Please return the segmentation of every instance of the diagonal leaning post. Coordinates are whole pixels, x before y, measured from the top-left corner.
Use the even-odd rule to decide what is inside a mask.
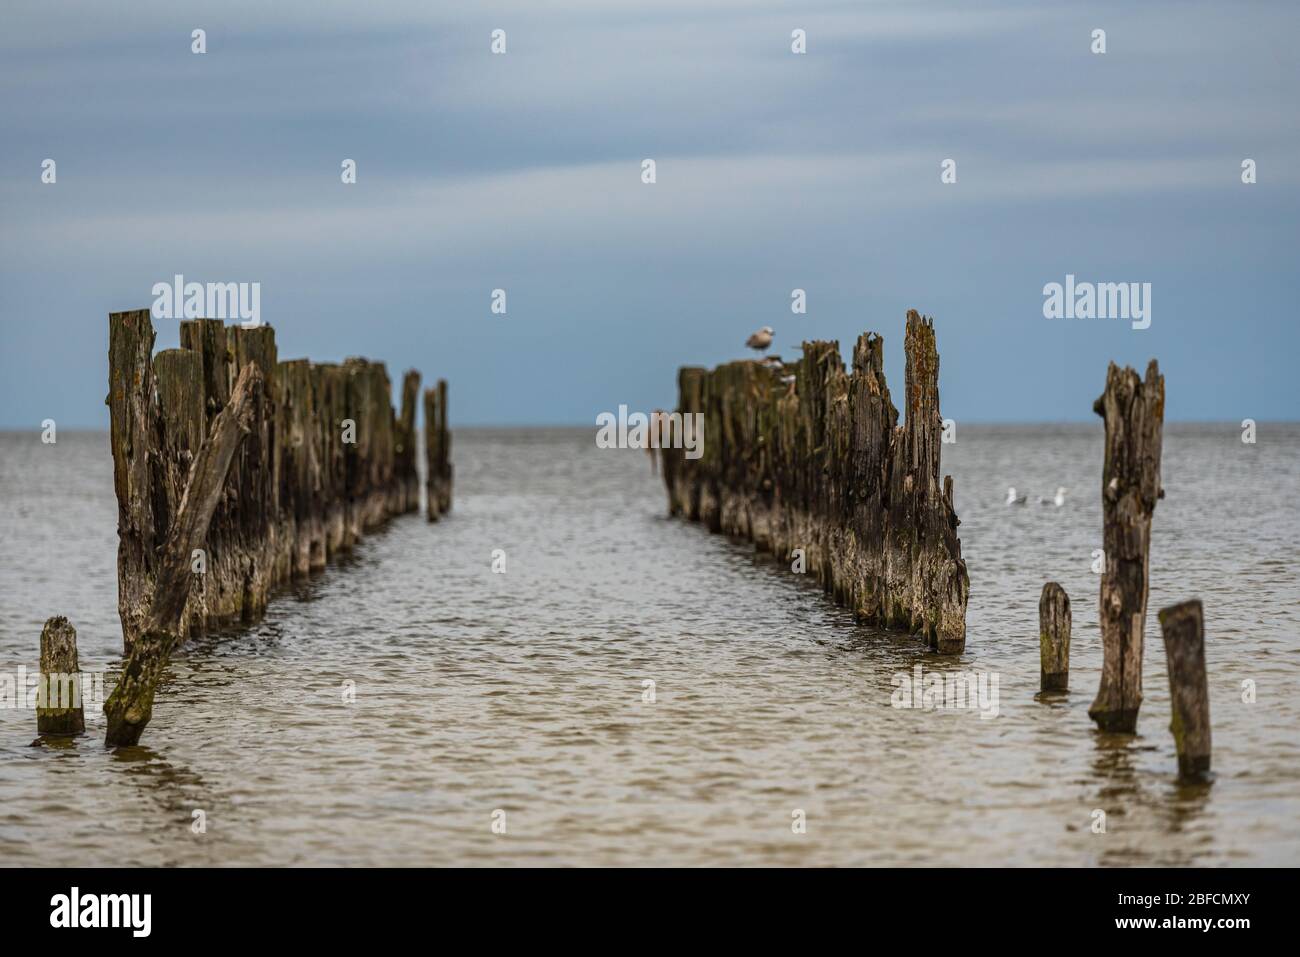
[[[182,621],[192,582],[191,552],[203,544],[236,451],[251,428],[255,400],[261,392],[263,380],[257,365],[249,362],[241,371],[228,403],[213,420],[207,436],[194,459],[179,508],[169,532],[159,565],[149,609],[139,639],[133,642],[119,682],[104,706],[108,724],[105,742],[108,747],[136,745],[151,716],[154,693],[162,673],[182,633]]]
[[[1142,697],[1143,636],[1148,596],[1148,569],[1151,520],[1158,499],[1163,497],[1160,474],[1165,384],[1155,360],[1150,360],[1144,382],[1132,368],[1109,365],[1105,391],[1093,408],[1105,421],[1105,447],[1102,488],[1104,568],[1100,586],[1100,621],[1103,644],[1103,671],[1099,690],[1088,714],[1105,732],[1134,733]]]

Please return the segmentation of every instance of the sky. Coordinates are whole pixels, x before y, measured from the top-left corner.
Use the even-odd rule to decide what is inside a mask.
[[[1292,2],[765,2],[761,0],[523,0],[519,2],[5,2],[0,40],[0,429],[106,428],[108,312],[150,306],[156,282],[260,282],[262,320],[274,326],[281,357],[334,361],[357,354],[449,381],[451,425],[591,424],[602,411],[673,407],[677,367],[743,359],[745,338],[761,325],[775,328],[773,351],[791,360],[804,339],[838,339],[847,357],[862,331],[881,333],[895,402],[903,391],[902,333],[908,308],[935,317],[943,414],[960,422],[1089,421],[1110,360],[1142,367],[1154,356],[1165,373],[1169,421],[1298,420],[1297,225],[1300,220],[1300,5]],[[1117,319],[1045,319],[1044,285],[1075,281],[1151,283],[1150,328]],[[178,345],[177,320],[156,319],[158,349]],[[806,290],[807,314],[791,312],[791,290]],[[491,313],[492,290],[506,290],[506,314]],[[341,182],[343,160],[356,160],[356,184]],[[1257,183],[1242,183],[1242,160],[1255,160]],[[793,30],[805,30],[807,53],[791,52]],[[193,30],[206,31],[206,54],[192,53]],[[56,183],[42,183],[43,160],[56,160]],[[642,182],[643,159],[655,160],[656,182]],[[943,161],[955,160],[956,182],[942,182]],[[1093,53],[1095,29],[1105,30],[1106,53]],[[506,53],[490,49],[496,29],[505,31]]]

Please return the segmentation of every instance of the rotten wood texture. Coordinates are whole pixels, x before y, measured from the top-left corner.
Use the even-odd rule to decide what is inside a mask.
[[[1131,368],[1120,369],[1113,363],[1109,365],[1105,390],[1093,408],[1105,421],[1105,449],[1102,482],[1104,568],[1100,586],[1100,620],[1103,648],[1103,668],[1099,691],[1088,713],[1102,731],[1134,734],[1142,696],[1143,637],[1148,595],[1148,569],[1151,520],[1158,499],[1162,497],[1160,470],[1165,389],[1155,359],[1147,367],[1145,381]]]
[[[316,571],[389,516],[418,509],[419,477],[413,442],[419,373],[408,372],[403,382],[401,419],[393,413],[388,375],[382,364],[351,358],[341,364],[313,364],[304,359],[279,361],[274,331],[269,326],[248,329],[205,318],[180,322],[180,348],[152,355],[154,333],[147,309],[110,315],[109,396],[115,483],[119,508],[119,608],[127,654],[146,627],[145,618],[154,599],[162,547],[178,513],[193,460],[217,416],[229,405],[235,380],[250,365],[261,370],[262,384],[251,397],[250,431],[237,450],[206,535],[186,560],[195,577],[179,627],[180,639],[208,629],[259,619],[276,587]]]
[[[159,559],[152,600],[141,631],[132,645],[119,680],[103,708],[107,718],[106,746],[135,745],[151,717],[154,692],[174,648],[183,640],[187,606],[194,577],[192,555],[205,539],[223,493],[234,458],[256,427],[256,407],[264,392],[263,379],[257,363],[244,365],[226,407],[218,413],[193,459],[184,491]]]
[[[1055,582],[1048,582],[1043,588],[1040,598],[1039,610],[1040,622],[1040,691],[1063,691],[1068,689],[1069,663],[1069,654],[1072,620],[1069,598],[1062,586]]]
[[[65,617],[60,616],[47,619],[40,637],[40,680],[37,697],[37,728],[39,734],[60,736],[82,734],[85,729],[81,682],[75,629]]]
[[[1186,781],[1204,780],[1211,769],[1211,733],[1208,686],[1204,644],[1203,610],[1200,600],[1192,600],[1160,610],[1159,616],[1166,652],[1172,711],[1170,728],[1176,743],[1180,778]]]
[[[447,382],[439,379],[436,388],[425,389],[424,398],[426,472],[426,514],[431,523],[451,509],[453,469],[450,460],[450,435],[447,425]]]
[[[798,549],[826,589],[864,621],[921,634],[938,652],[957,653],[964,649],[969,580],[957,533],[951,477],[940,483],[941,422],[938,389],[939,362],[932,321],[909,310],[906,327],[906,421],[901,427],[883,373],[883,339],[872,332],[860,337],[854,350],[852,372],[846,374],[837,342],[805,342],[801,361],[787,364],[775,359],[736,361],[710,371],[692,366],[680,369],[678,411],[667,419],[669,436],[661,452],[670,513],[703,523],[711,529],[751,539],[759,549],[789,560]],[[703,412],[702,456],[693,460],[685,455],[682,413]]]

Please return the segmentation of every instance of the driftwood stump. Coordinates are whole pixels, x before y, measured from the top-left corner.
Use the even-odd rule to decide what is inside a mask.
[[[60,616],[48,619],[42,630],[40,641],[40,681],[37,698],[37,728],[41,735],[76,735],[85,731],[81,681],[76,642],[76,631],[66,618]]]
[[[1211,734],[1208,687],[1204,646],[1203,612],[1200,600],[1192,600],[1160,610],[1159,617],[1165,645],[1171,699],[1171,728],[1177,748],[1180,778],[1187,780],[1202,780],[1208,775],[1211,765]]]
[[[1072,621],[1069,597],[1062,586],[1055,582],[1049,582],[1043,587],[1039,605],[1040,627],[1040,690],[1045,691],[1063,691],[1068,689],[1070,641]]]
[[[1105,391],[1093,408],[1105,421],[1105,451],[1102,481],[1104,568],[1100,588],[1100,618],[1103,647],[1103,668],[1100,689],[1088,713],[1104,732],[1134,733],[1142,697],[1143,634],[1148,595],[1148,568],[1151,519],[1158,499],[1163,496],[1160,475],[1165,384],[1155,360],[1150,361],[1143,381],[1132,368],[1121,369],[1110,363]]]

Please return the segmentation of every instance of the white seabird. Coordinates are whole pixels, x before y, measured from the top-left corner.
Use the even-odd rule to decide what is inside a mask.
[[[769,348],[773,340],[773,330],[770,326],[766,326],[749,336],[745,343],[747,347],[754,349],[761,352]]]
[[[1063,506],[1065,502],[1065,498],[1068,488],[1064,487],[1058,487],[1054,497],[1049,499],[1044,497],[1039,497],[1039,503],[1043,505],[1053,505],[1058,508]]]
[[[1007,497],[1005,504],[1006,506],[1017,505],[1025,505],[1027,501],[1027,495],[1017,496],[1015,487],[1009,487]]]

